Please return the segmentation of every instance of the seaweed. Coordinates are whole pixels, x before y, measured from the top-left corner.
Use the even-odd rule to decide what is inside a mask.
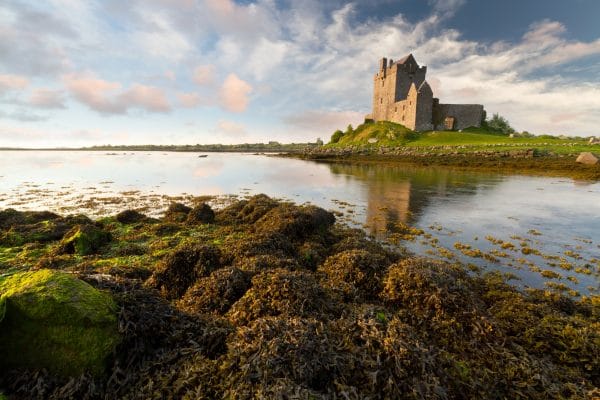
[[[0,213],[2,231],[22,232],[23,248],[3,247],[7,274],[45,264],[72,273],[111,296],[119,309],[118,324],[122,339],[108,363],[105,375],[82,374],[68,379],[44,369],[7,368],[0,375],[0,391],[11,398],[44,399],[137,399],[160,398],[205,399],[225,398],[238,399],[273,398],[306,399],[436,399],[474,398],[591,399],[600,396],[600,297],[594,294],[576,297],[547,290],[517,290],[501,273],[473,274],[474,266],[416,257],[401,249],[384,246],[361,231],[334,222],[333,214],[312,206],[299,206],[257,195],[215,211],[213,221],[195,219],[193,210],[176,206],[160,220],[143,219],[133,223],[111,217],[92,225],[113,237],[94,254],[54,253],[62,237],[46,242],[35,242],[29,234],[43,214],[24,216],[13,210]],[[515,245],[490,237],[489,242],[517,253]],[[47,221],[63,221],[67,218],[53,216]]]

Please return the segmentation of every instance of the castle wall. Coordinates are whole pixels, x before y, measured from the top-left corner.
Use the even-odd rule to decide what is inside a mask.
[[[395,102],[393,106],[390,109],[390,116],[388,120],[394,122],[399,123],[411,129],[413,129],[409,127],[415,122],[413,117],[414,113],[414,107],[408,99]]]
[[[378,72],[374,77],[374,83],[373,112],[370,117],[376,121],[387,120],[402,123],[402,115],[399,108],[405,104],[400,105],[397,103],[406,100],[412,83],[418,87],[424,82],[426,74],[426,67],[419,67],[417,63],[410,60],[404,64],[395,64],[390,60],[389,65],[387,59],[383,58],[380,62],[380,67]]]
[[[432,120],[433,104],[433,92],[427,83],[424,84],[416,95],[415,121],[413,130],[421,131],[432,130],[433,128]]]
[[[444,119],[447,117],[454,117],[454,129],[458,130],[470,127],[480,127],[485,114],[483,105],[473,104],[436,104],[433,110],[434,120],[433,122],[435,129],[444,129]]]
[[[439,104],[439,100],[433,97],[433,92],[425,80],[427,67],[419,67],[413,56],[409,55],[397,63],[385,58],[381,59],[378,73],[374,77],[373,113],[366,117],[375,121],[390,121],[402,124],[410,129],[420,131],[435,129],[445,129],[444,119],[449,116],[449,125],[454,122],[453,129],[462,129],[473,126],[479,127],[486,114],[482,105],[468,104]]]
[[[419,67],[415,64],[409,63],[406,65],[395,65],[397,68],[397,76],[395,90],[395,101],[403,100],[407,98],[412,82],[418,87],[425,81],[426,71],[426,67]]]

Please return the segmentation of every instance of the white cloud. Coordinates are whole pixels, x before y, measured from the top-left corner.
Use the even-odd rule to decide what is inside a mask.
[[[262,80],[266,78],[270,72],[279,67],[284,59],[289,47],[282,41],[271,41],[262,37],[253,51],[244,67],[252,73],[257,80]]]
[[[221,106],[227,111],[239,113],[245,111],[249,102],[248,96],[252,91],[252,86],[248,83],[232,73],[227,76],[220,90],[220,94]]]
[[[107,81],[96,77],[90,73],[84,74],[72,74],[66,75],[63,79],[67,88],[74,98],[88,106],[92,110],[105,114],[126,114],[130,108],[137,108],[152,112],[166,112],[170,111],[170,106],[163,91],[158,88],[143,85],[135,83],[127,90],[122,90],[122,84],[115,82]]]
[[[183,33],[174,28],[168,18],[160,12],[152,12],[143,10],[141,13],[145,23],[143,29],[138,31],[133,34],[133,39],[143,49],[149,54],[155,57],[165,58],[177,62],[183,59],[193,48]]]

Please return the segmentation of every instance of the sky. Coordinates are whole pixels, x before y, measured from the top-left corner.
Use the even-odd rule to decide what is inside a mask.
[[[381,57],[398,59],[412,52],[419,64],[428,66],[427,80],[442,103],[483,103],[489,116],[499,112],[516,130],[542,134],[590,136],[600,132],[600,0],[376,0],[351,2],[338,0],[1,0],[0,5],[0,147],[71,147],[111,144],[189,144],[266,142],[274,139],[283,143],[328,140],[333,130],[359,124],[371,110],[373,77]]]

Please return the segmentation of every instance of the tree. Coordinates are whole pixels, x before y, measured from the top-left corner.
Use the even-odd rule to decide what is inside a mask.
[[[505,134],[510,134],[516,132],[510,125],[507,119],[501,116],[497,113],[495,113],[492,118],[486,121],[487,127],[496,130],[500,131]]]
[[[354,130],[352,125],[350,123],[347,127],[345,134],[352,134]]]
[[[322,146],[323,144],[323,142],[321,138],[317,138],[315,144],[318,146]]]
[[[330,143],[338,143],[341,138],[344,134],[341,130],[337,129],[332,135],[331,138]]]

